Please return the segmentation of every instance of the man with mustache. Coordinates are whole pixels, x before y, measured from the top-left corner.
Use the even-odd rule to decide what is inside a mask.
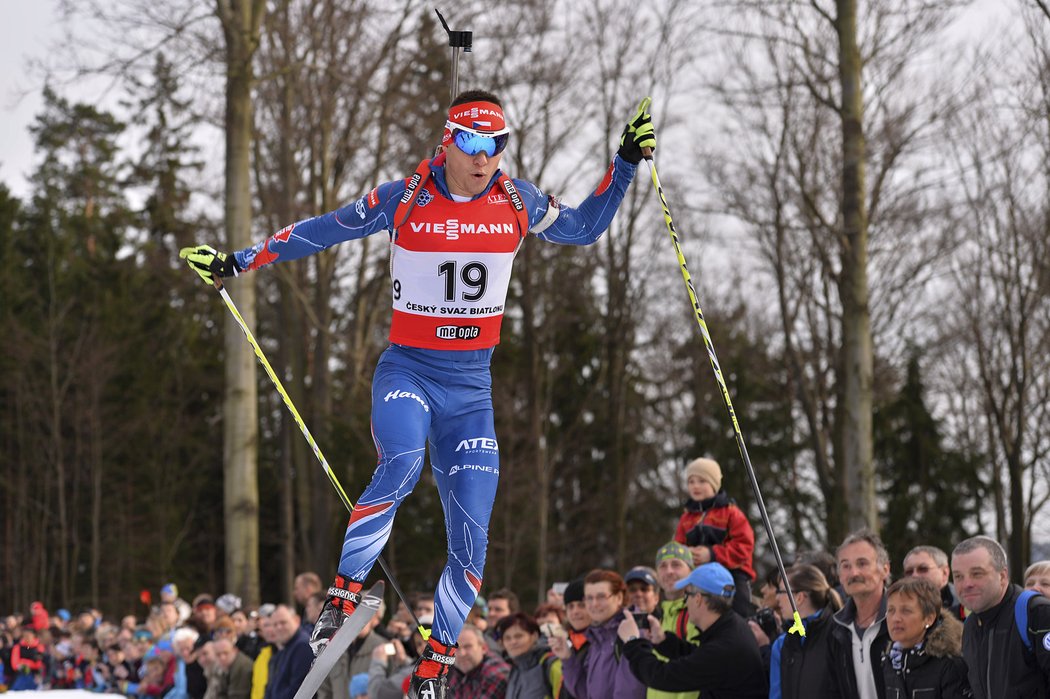
[[[832,684],[837,687],[837,696],[847,699],[879,699],[886,695],[882,673],[880,653],[887,646],[889,635],[885,620],[886,610],[886,586],[890,577],[889,555],[880,538],[870,530],[862,529],[848,535],[836,552],[839,579],[848,597],[844,608],[834,615],[829,642],[829,667],[833,672]]]

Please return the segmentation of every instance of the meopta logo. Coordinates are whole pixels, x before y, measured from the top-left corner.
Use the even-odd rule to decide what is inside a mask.
[[[416,189],[419,185],[422,178],[419,173],[414,173],[406,184],[406,189],[400,201],[401,203],[406,204],[410,201]]]
[[[423,408],[425,412],[429,412],[429,407],[425,401],[419,396],[412,392],[395,390],[388,393],[384,398],[384,403],[393,400],[405,398],[417,401]]]
[[[422,223],[414,222],[410,223],[413,232],[442,235],[448,240],[457,240],[462,235],[499,235],[503,234],[516,235],[516,226],[512,223],[473,223],[463,222],[457,219],[448,219],[443,222],[426,222]]]
[[[484,437],[475,437],[462,440],[454,451],[469,453],[479,451],[484,451],[494,453],[498,453],[498,444],[496,439]]]
[[[436,337],[445,340],[467,340],[476,339],[480,334],[480,327],[471,325],[467,326],[445,325],[436,327]]]
[[[516,211],[520,211],[524,209],[524,205],[516,188],[509,179],[505,178],[504,181],[504,186],[510,198],[512,204]]]

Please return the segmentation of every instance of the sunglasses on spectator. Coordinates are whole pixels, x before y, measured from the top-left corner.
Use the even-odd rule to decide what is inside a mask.
[[[918,574],[925,574],[929,572],[935,568],[928,565],[925,564],[912,567],[908,567],[904,569],[904,573],[905,577],[912,576]]]
[[[687,599],[692,596],[697,595],[704,596],[704,593],[697,588],[689,586],[684,589],[684,599]]]
[[[506,148],[509,138],[509,129],[503,129],[499,131],[488,133],[468,128],[448,121],[445,125],[453,132],[453,143],[465,154],[471,156],[484,152],[488,157],[492,157],[501,152]]]

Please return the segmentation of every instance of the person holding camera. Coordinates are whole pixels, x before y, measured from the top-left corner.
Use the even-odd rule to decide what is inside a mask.
[[[746,515],[722,487],[722,473],[718,462],[708,458],[698,458],[689,463],[685,470],[685,485],[688,496],[674,536],[675,541],[687,545],[691,552],[694,565],[699,566],[711,562],[718,562],[728,570],[734,579],[735,591],[732,608],[745,619],[751,615],[753,607],[751,600],[751,583],[756,576],[753,566],[754,533]]]
[[[388,642],[377,645],[371,653],[368,674],[368,696],[373,699],[403,699],[416,660],[426,645],[426,641],[420,633],[419,627],[414,627],[410,639],[412,654],[401,640],[396,638]],[[433,621],[431,617],[421,617],[420,621],[423,629],[430,629]]]
[[[617,630],[618,636],[624,644],[623,653],[634,676],[647,687],[670,692],[699,691],[702,699],[766,699],[768,689],[760,653],[753,635],[744,619],[731,610],[736,587],[729,570],[720,563],[709,563],[699,566],[675,586],[685,592],[690,622],[701,631],[701,643],[697,646],[663,630],[654,616],[649,618],[648,638],[643,637],[632,615],[625,615]]]
[[[778,612],[774,608],[762,606],[751,616],[747,620],[748,625],[752,632],[759,647],[765,672],[768,676],[770,669],[770,658],[772,643],[779,635],[782,622]]]
[[[506,695],[506,699],[548,699],[559,697],[562,683],[561,661],[550,650],[545,636],[541,634],[540,627],[533,618],[521,612],[517,612],[501,619],[497,626],[497,632],[510,666]],[[562,628],[548,624],[549,631]]]
[[[550,646],[553,653],[562,660],[563,685],[575,699],[643,699],[646,694],[645,688],[631,672],[621,650],[616,631],[622,618],[627,618],[634,622],[630,612],[625,612],[627,588],[623,578],[615,571],[597,568],[584,578],[584,602],[592,623],[585,632],[587,640],[586,652],[577,652],[567,639],[557,636],[550,637]]]
[[[699,643],[699,629],[690,623],[685,595],[683,591],[675,588],[677,583],[688,576],[693,571],[692,555],[687,546],[672,540],[658,549],[655,556],[656,576],[663,598],[654,614],[659,620],[664,632],[673,634],[695,645]],[[646,699],[697,699],[699,693],[695,691],[673,693],[648,687]],[[648,629],[648,621],[640,622],[635,617],[640,629]]]

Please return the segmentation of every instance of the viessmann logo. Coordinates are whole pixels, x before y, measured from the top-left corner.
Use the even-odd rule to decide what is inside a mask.
[[[449,240],[456,240],[462,235],[516,235],[515,225],[511,223],[474,223],[462,222],[457,219],[448,219],[443,222],[430,222],[420,223],[414,222],[410,224],[413,232],[430,234],[443,235]]]
[[[452,114],[452,120],[455,121],[464,117],[468,117],[475,120],[482,116],[493,116],[502,118],[503,114],[496,110],[485,108],[472,107],[470,110],[461,110]]]

